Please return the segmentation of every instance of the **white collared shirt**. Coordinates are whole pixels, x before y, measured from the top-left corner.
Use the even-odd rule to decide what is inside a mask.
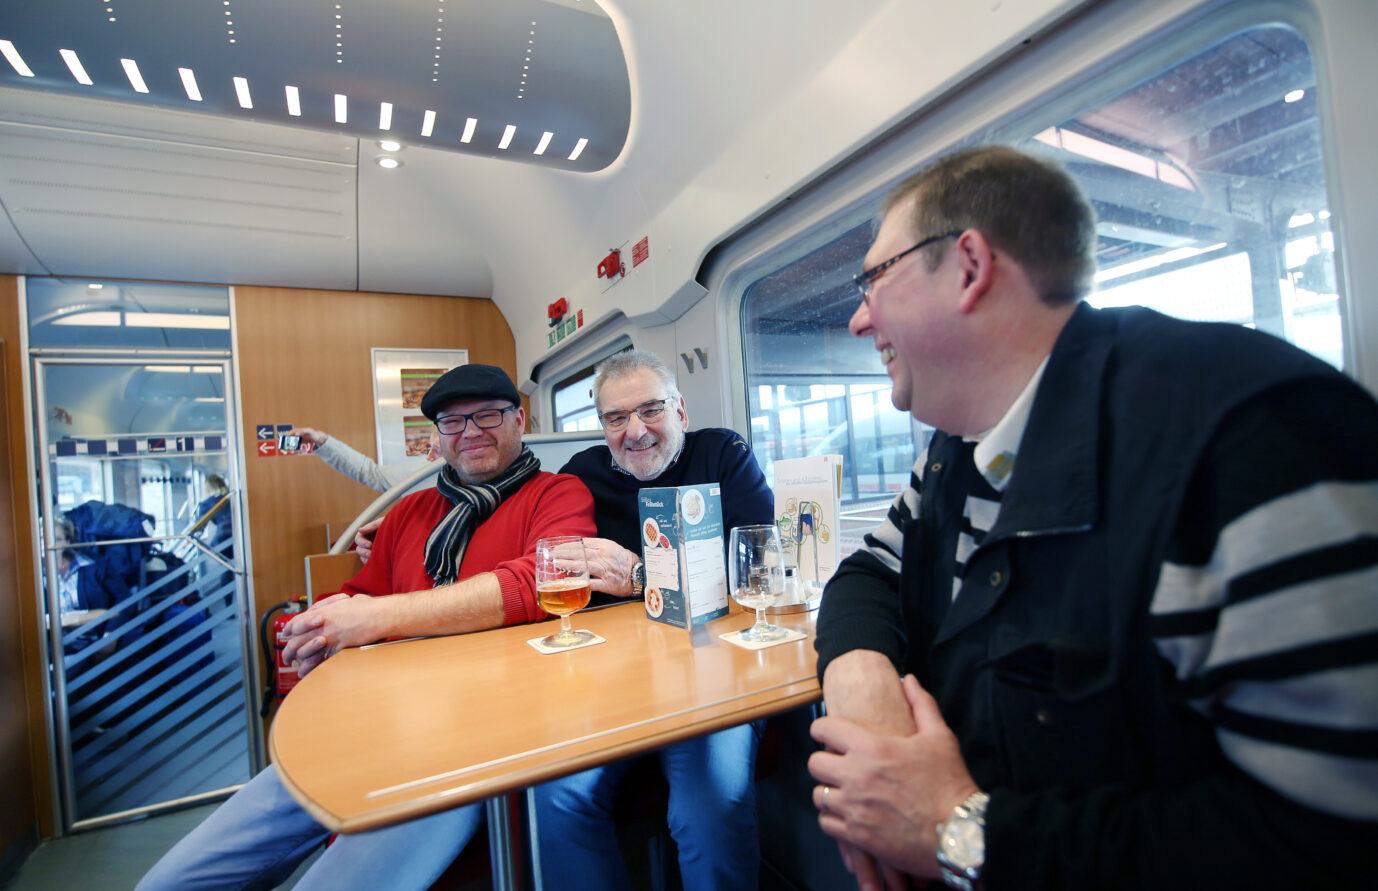
[[[974,460],[978,470],[994,489],[1003,492],[1011,479],[1019,446],[1029,418],[1035,394],[1047,365],[1049,357],[1045,357],[1033,374],[1019,395],[998,423],[984,434],[971,438],[977,441],[974,451]]]

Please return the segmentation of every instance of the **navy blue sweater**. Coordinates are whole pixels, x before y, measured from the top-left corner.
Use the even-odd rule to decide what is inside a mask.
[[[643,488],[670,487],[711,483],[720,483],[725,531],[740,525],[766,524],[774,521],[774,497],[759,466],[745,441],[732,430],[718,428],[687,432],[683,450],[677,460],[655,480],[643,481],[614,467],[610,450],[606,445],[592,447],[573,456],[559,472],[576,475],[592,491],[595,507],[595,522],[599,534],[636,553],[640,554],[638,492]]]

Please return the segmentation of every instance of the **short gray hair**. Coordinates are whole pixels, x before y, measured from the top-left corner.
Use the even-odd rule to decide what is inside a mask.
[[[636,349],[629,349],[613,355],[596,366],[593,384],[593,393],[595,409],[601,412],[600,396],[603,387],[609,379],[618,379],[642,370],[651,371],[659,377],[665,389],[667,398],[674,403],[682,398],[674,373],[659,357],[648,351]]]

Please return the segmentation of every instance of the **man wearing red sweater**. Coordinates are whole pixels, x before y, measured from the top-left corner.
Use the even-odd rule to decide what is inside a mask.
[[[285,658],[297,660],[303,676],[338,650],[387,638],[461,633],[544,619],[535,594],[534,555],[537,539],[557,535],[595,536],[591,495],[575,477],[544,472],[521,440],[525,419],[516,387],[501,368],[470,364],[446,372],[423,398],[421,411],[436,424],[445,462],[435,488],[407,496],[391,511],[379,530],[369,562],[338,594],[320,601],[288,624]],[[288,878],[299,864],[325,841],[329,833],[290,798],[270,765],[167,853],[139,884],[138,889],[178,889],[273,886]],[[481,807],[472,805],[379,830],[339,837],[297,882],[295,888],[428,888],[465,846],[481,822]]]

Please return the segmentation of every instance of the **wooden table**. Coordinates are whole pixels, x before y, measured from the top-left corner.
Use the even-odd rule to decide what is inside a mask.
[[[574,625],[606,637],[606,643],[550,655],[540,654],[525,642],[554,632],[555,622],[504,628],[473,634],[396,642],[342,651],[301,681],[281,706],[272,726],[270,749],[282,781],[300,803],[327,828],[347,833],[368,830],[477,801],[819,700],[813,634],[814,612],[770,617],[775,624],[807,632],[805,639],[754,651],[727,644],[717,635],[749,626],[752,616],[739,611],[699,629],[693,646],[688,632],[648,620],[639,602],[575,614]]]

